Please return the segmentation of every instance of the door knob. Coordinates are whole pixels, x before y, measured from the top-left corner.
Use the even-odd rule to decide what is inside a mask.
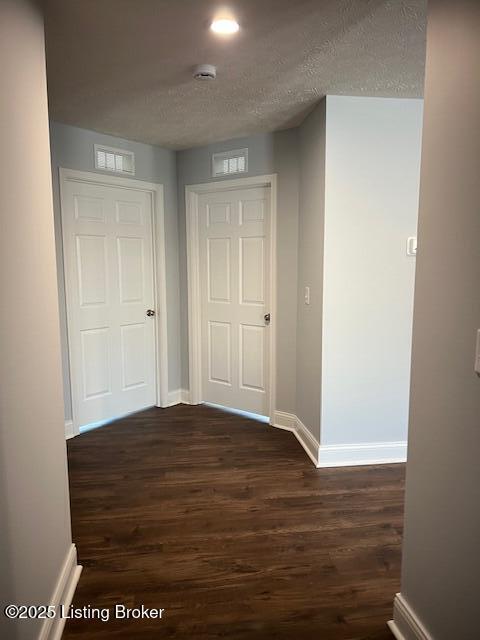
[[[151,309],[149,309],[146,311],[146,315],[150,317],[155,315],[155,310]]]
[[[266,325],[269,325],[270,323],[271,317],[270,313],[268,313],[264,315],[264,320]]]

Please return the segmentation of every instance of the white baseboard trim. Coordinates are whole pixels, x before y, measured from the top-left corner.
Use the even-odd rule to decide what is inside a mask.
[[[340,445],[321,445],[296,415],[276,410],[273,417],[272,426],[293,432],[309,457],[317,468],[321,468],[351,466],[398,463],[406,461],[407,449],[407,442],[383,442]]]
[[[185,389],[182,389],[181,392],[181,403],[190,405],[191,404],[190,399],[190,394],[189,390]]]
[[[297,416],[297,422],[295,434],[298,440],[316,467],[318,467],[320,444],[303,423]]]
[[[272,426],[293,432],[295,436],[315,466],[318,466],[318,459],[319,443],[296,415],[280,411],[276,411],[273,417]]]
[[[168,402],[166,407],[174,406],[180,404],[190,404],[190,394],[189,390],[183,389],[178,389],[168,393]]]
[[[407,441],[401,441],[397,442],[381,442],[363,443],[339,445],[320,445],[318,466],[322,468],[327,467],[350,466],[384,464],[398,463],[405,462],[407,457]]]
[[[296,415],[280,411],[275,411],[273,418],[272,425],[278,428],[288,430],[293,432],[296,428],[297,423],[297,419]]]
[[[179,388],[178,390],[172,391],[168,393],[168,401],[166,405],[164,406],[169,407],[182,403],[181,402],[181,391]]]
[[[66,555],[65,560],[59,575],[57,581],[53,594],[48,605],[53,606],[58,610],[61,605],[66,609],[68,609],[72,601],[75,590],[83,567],[77,564],[77,554],[75,545],[72,544]],[[65,618],[60,618],[57,612],[57,616],[53,619],[45,619],[41,628],[38,640],[61,640],[62,635],[66,620]]]
[[[397,640],[433,640],[432,636],[425,628],[415,613],[402,594],[398,593],[395,597],[394,604],[394,619],[388,622],[388,627]]]
[[[66,420],[65,423],[65,436],[67,440],[71,438],[75,437],[74,427],[73,422],[72,420]]]

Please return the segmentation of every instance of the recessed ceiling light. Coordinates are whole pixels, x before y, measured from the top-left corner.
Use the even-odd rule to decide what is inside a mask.
[[[215,19],[212,23],[210,28],[213,32],[220,34],[225,35],[236,33],[239,29],[239,25],[236,21],[232,19],[223,18],[221,19]]]

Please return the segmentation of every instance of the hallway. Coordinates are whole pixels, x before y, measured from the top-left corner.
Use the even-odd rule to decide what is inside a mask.
[[[68,452],[73,531],[83,570],[72,606],[113,607],[116,603],[166,609],[161,620],[68,620],[64,639],[127,639],[180,638],[200,640],[219,638],[261,640],[265,639],[386,640],[392,637],[386,627],[395,593],[399,590],[403,511],[404,464],[315,470],[292,434],[208,407],[180,405],[169,409],[150,409],[69,441]]]

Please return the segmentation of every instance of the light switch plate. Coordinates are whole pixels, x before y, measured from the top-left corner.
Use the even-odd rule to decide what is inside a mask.
[[[477,332],[476,352],[475,357],[475,371],[479,376],[480,374],[480,328]]]
[[[309,305],[310,303],[310,287],[308,286],[306,286],[304,290],[304,297],[305,305]]]
[[[407,256],[414,257],[416,257],[417,253],[417,237],[409,237],[407,240]]]

